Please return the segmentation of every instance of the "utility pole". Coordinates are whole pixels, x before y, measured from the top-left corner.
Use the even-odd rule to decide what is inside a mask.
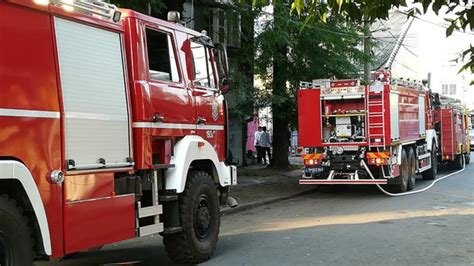
[[[371,36],[370,25],[368,21],[368,18],[364,18],[364,37],[363,41],[364,49],[364,54],[365,54],[367,58],[364,63],[364,80],[366,84],[368,84],[370,79],[370,73],[369,62],[368,58],[370,58],[371,54],[370,40]]]

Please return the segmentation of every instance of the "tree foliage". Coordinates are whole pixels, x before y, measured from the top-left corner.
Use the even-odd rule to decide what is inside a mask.
[[[311,1],[299,0],[293,0],[292,5],[292,11],[296,11],[300,15],[307,14],[306,22],[309,23],[317,19],[324,22],[328,14],[340,14],[344,16],[349,20],[359,22],[364,20],[371,22],[380,19],[388,19],[389,9],[408,6],[406,0],[315,0]],[[446,17],[451,16],[455,18],[444,18],[449,24],[446,30],[446,35],[450,36],[455,30],[459,30],[463,31],[467,29],[474,31],[474,8],[470,6],[471,0],[413,0],[414,6],[407,13],[408,16],[416,16],[426,13],[430,8],[438,16],[442,10]],[[468,62],[461,68],[459,72],[469,69],[474,73],[474,48],[471,46],[463,52],[462,59],[468,58]],[[474,85],[474,80],[471,84]]]
[[[253,98],[257,100],[257,104],[261,106],[271,106],[273,118],[274,155],[272,167],[283,168],[288,167],[288,124],[296,125],[296,91],[299,86],[299,82],[303,80],[309,81],[313,79],[335,77],[339,78],[358,77],[357,64],[367,59],[360,48],[361,42],[360,34],[362,27],[348,23],[340,16],[333,16],[324,23],[317,21],[310,25],[306,24],[307,18],[304,14],[300,17],[290,13],[290,2],[277,2],[273,4],[274,11],[270,20],[264,22],[255,38],[256,51],[255,64],[255,74],[263,86],[254,92]],[[300,30],[304,25],[306,30]]]
[[[132,0],[134,1],[128,0],[110,0],[111,3],[116,5],[122,8],[127,8],[147,14],[156,14],[160,13],[161,10],[166,7],[163,1],[164,0]]]

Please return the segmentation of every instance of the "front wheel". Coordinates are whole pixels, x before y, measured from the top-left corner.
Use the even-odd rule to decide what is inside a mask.
[[[466,155],[465,153],[465,165],[468,165],[470,162],[470,154],[469,151]]]
[[[190,171],[188,175],[185,189],[179,198],[179,216],[183,231],[175,234],[165,235],[164,240],[165,248],[171,259],[177,263],[196,264],[209,260],[217,245],[220,223],[220,214],[217,191],[212,179],[207,173],[200,171]]]
[[[30,229],[28,225],[27,218],[23,215],[23,211],[16,203],[16,202],[5,195],[0,195],[0,265],[4,266],[25,265],[32,265],[33,261],[33,246]]]
[[[431,150],[431,168],[421,173],[424,180],[433,180],[436,178],[437,170],[437,157],[436,146],[433,142]]]

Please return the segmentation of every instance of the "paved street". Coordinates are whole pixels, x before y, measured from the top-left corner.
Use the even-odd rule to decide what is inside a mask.
[[[414,195],[394,198],[386,196],[378,191],[376,187],[349,187],[342,191],[332,194],[313,193],[309,195],[268,205],[229,215],[223,217],[219,244],[215,255],[206,265],[406,265],[474,265],[474,164],[469,164],[463,173],[451,177],[438,183],[429,191]],[[160,265],[171,264],[165,253],[160,237],[150,237],[145,239],[133,240],[104,247],[102,250],[80,253],[53,265],[92,265],[114,263],[135,262],[141,265]],[[416,190],[423,187],[431,182],[418,179]],[[451,172],[446,170],[440,170],[439,177]],[[40,262],[36,265],[52,265],[45,262]]]

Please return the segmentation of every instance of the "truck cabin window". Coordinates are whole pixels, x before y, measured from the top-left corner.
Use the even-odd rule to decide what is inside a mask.
[[[173,47],[172,42],[171,36],[165,33],[146,28],[146,37],[148,57],[149,71],[150,79],[155,80],[170,81],[175,82],[179,82],[179,76],[176,63],[176,58]]]
[[[200,44],[191,41],[191,47],[193,58],[195,79],[193,83],[197,86],[212,88],[217,88],[215,83],[213,66],[211,60],[209,49]]]

